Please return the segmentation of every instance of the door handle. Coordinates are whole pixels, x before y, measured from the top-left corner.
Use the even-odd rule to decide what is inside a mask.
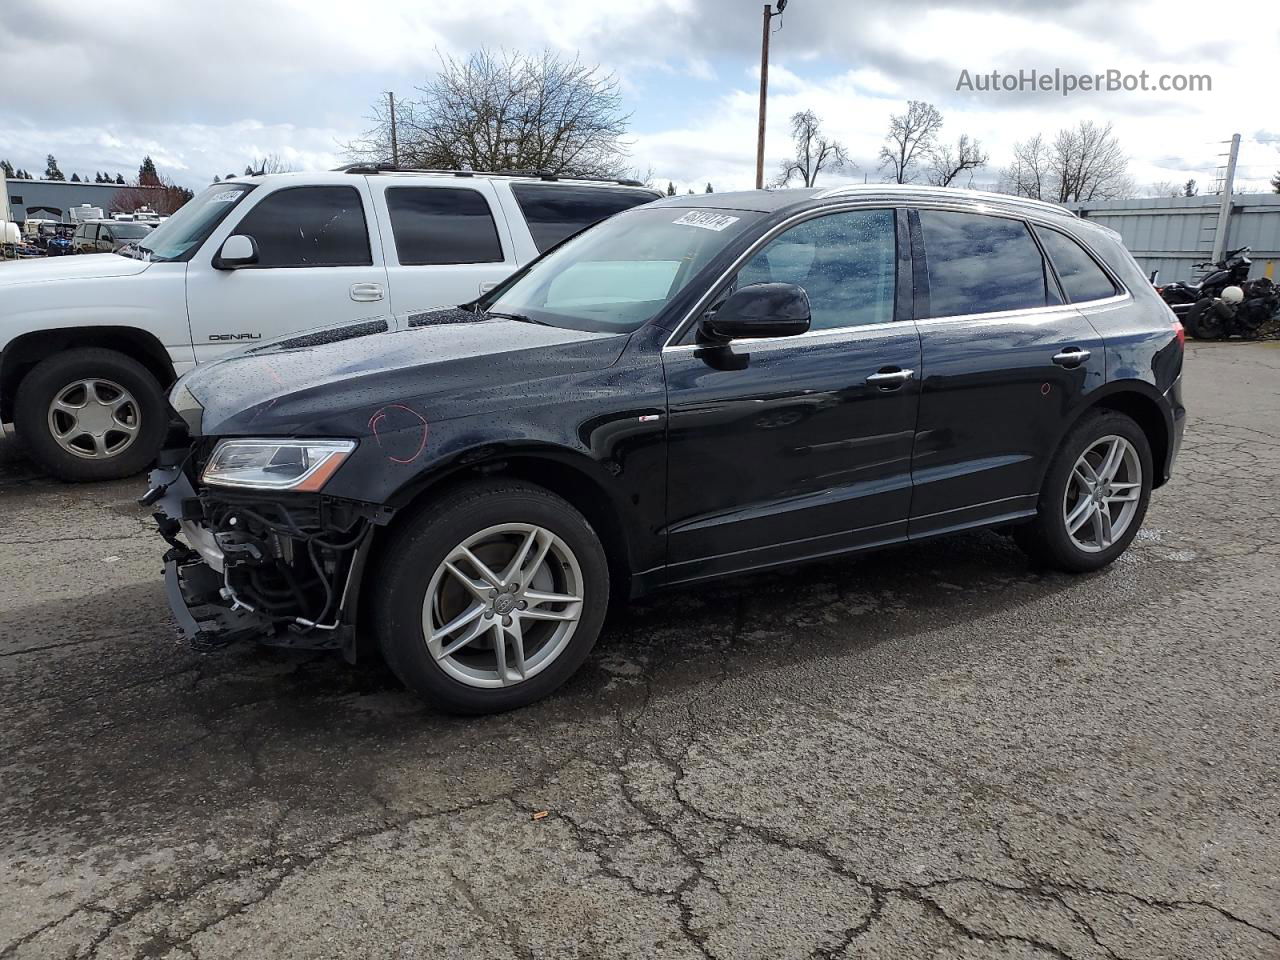
[[[914,377],[914,369],[885,368],[867,377],[865,382],[885,390],[896,389]]]
[[[378,283],[354,283],[350,289],[350,298],[354,301],[362,302],[382,300],[384,295],[383,286]]]
[[[1054,363],[1067,368],[1073,368],[1082,364],[1090,358],[1091,351],[1077,347],[1069,347],[1051,357]]]

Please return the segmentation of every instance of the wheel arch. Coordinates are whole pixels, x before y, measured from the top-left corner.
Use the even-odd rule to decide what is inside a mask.
[[[139,362],[153,375],[163,388],[167,388],[177,377],[169,352],[155,335],[139,328],[123,326],[91,326],[87,327],[55,328],[28,332],[10,340],[0,357],[0,421],[12,420],[14,401],[20,381],[41,361],[61,351],[77,348],[92,347],[114,350]]]
[[[557,447],[512,449],[488,448],[481,454],[460,458],[451,465],[416,481],[393,498],[398,512],[390,525],[381,530],[372,547],[376,552],[382,539],[397,525],[405,522],[443,493],[477,481],[499,477],[521,480],[541,487],[560,497],[582,513],[599,537],[609,564],[612,595],[629,597],[633,570],[632,541],[622,521],[619,508],[606,484],[595,475],[600,467],[584,455]]]
[[[1108,384],[1091,395],[1087,404],[1079,410],[1059,436],[1058,442],[1086,416],[1099,410],[1108,410],[1122,413],[1136,422],[1146,436],[1151,449],[1154,469],[1153,489],[1161,486],[1168,480],[1168,467],[1174,427],[1171,413],[1165,400],[1153,386],[1138,380],[1125,380]]]

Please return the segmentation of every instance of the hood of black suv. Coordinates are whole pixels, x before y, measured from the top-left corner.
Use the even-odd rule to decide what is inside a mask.
[[[183,377],[174,388],[171,401],[194,431],[207,436],[242,436],[319,435],[357,437],[369,434],[370,417],[388,404],[407,404],[430,411],[433,421],[499,411],[519,402],[523,384],[609,366],[616,361],[628,338],[622,335],[580,331],[450,309],[418,314],[398,326],[382,318],[318,329],[259,344],[205,364]]]

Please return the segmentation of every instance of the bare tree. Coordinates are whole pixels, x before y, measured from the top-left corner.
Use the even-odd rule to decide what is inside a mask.
[[[1183,196],[1183,187],[1171,181],[1164,180],[1151,183],[1146,189],[1146,195],[1153,198],[1174,198]]]
[[[933,105],[923,101],[911,100],[905,113],[891,116],[889,129],[879,155],[881,169],[889,169],[891,181],[900,184],[910,182],[916,177],[919,161],[925,157],[932,148],[943,121],[942,115]]]
[[[432,168],[488,170],[529,170],[558,174],[614,177],[626,174],[624,134],[630,117],[621,112],[621,95],[616,77],[575,59],[567,60],[548,51],[534,57],[483,49],[462,60],[442,56],[440,73],[417,89],[420,97],[397,100],[395,113],[400,164]],[[350,160],[386,162],[390,161],[390,120],[384,100],[373,104],[372,127],[359,139],[345,146]]]
[[[282,158],[279,154],[270,153],[259,159],[255,159],[247,166],[247,175],[258,175],[295,172],[298,168]]]
[[[985,166],[989,160],[989,155],[982,151],[980,143],[976,138],[971,140],[967,134],[961,134],[954,148],[949,144],[940,145],[929,152],[930,169],[928,175],[929,183],[938,186],[948,186],[966,171],[974,171]],[[972,183],[972,173],[968,179]]]
[[[851,165],[848,154],[843,144],[823,136],[820,127],[821,120],[811,109],[792,114],[791,124],[795,156],[784,161],[775,183],[778,187],[785,187],[795,178],[799,178],[805,187],[815,186],[818,175],[825,170],[837,170]]]
[[[134,213],[145,208],[164,216],[172,215],[194,196],[191,190],[177,185],[162,175],[152,172],[147,175],[146,180],[155,182],[140,183],[136,180],[132,184],[123,186],[112,194],[108,209],[112,213]]]
[[[1057,198],[1059,202],[1083,201],[1118,197],[1135,192],[1133,183],[1126,173],[1128,160],[1112,130],[1110,122],[1101,127],[1092,121],[1082,121],[1076,127],[1060,130],[1054,141],[1050,166],[1057,182]]]
[[[1127,174],[1127,159],[1109,123],[1101,127],[1092,121],[1082,121],[1077,126],[1060,130],[1050,144],[1040,134],[1015,144],[1013,161],[1002,173],[1001,188],[1010,193],[1062,203],[1129,196],[1136,192],[1135,183]]]
[[[1002,172],[1000,188],[1005,192],[1035,199],[1045,199],[1049,180],[1049,151],[1041,134],[1037,134],[1027,140],[1016,142],[1013,148],[1014,161]]]

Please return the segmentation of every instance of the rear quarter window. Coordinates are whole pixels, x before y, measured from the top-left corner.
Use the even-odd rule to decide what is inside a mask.
[[[615,214],[656,199],[654,195],[631,189],[563,185],[519,182],[511,187],[539,252],[544,252],[575,233]]]
[[[1057,274],[1069,302],[1076,303],[1112,297],[1118,292],[1113,282],[1092,257],[1075,241],[1059,231],[1038,225],[1036,232]]]

